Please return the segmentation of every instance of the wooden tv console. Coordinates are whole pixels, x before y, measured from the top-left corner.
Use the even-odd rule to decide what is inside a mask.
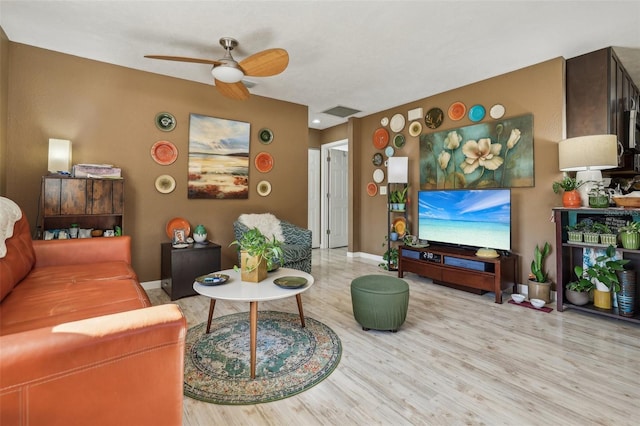
[[[511,287],[516,292],[515,272],[516,268],[516,256],[512,254],[502,255],[496,258],[477,257],[474,250],[443,246],[430,246],[423,248],[413,247],[404,245],[399,248],[399,258],[398,277],[403,278],[405,272],[412,272],[418,275],[432,279],[436,283],[479,294],[486,292],[495,292],[495,303],[502,303],[502,291]]]

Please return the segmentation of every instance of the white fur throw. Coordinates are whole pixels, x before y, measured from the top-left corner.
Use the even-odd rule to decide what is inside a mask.
[[[280,220],[276,218],[273,214],[267,213],[263,214],[243,214],[239,216],[239,222],[250,228],[258,228],[266,237],[270,239],[274,236],[277,241],[284,241],[284,237],[280,223]]]
[[[0,197],[0,258],[4,258],[7,251],[5,241],[13,236],[14,224],[22,217],[22,213],[18,205],[10,199],[4,197]]]

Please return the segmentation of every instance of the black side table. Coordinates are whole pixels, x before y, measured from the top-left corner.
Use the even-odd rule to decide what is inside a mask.
[[[173,248],[171,243],[161,243],[161,287],[170,297],[172,301],[180,298],[197,294],[193,289],[193,284],[196,277],[221,270],[221,249],[220,245],[209,242],[206,244],[193,244],[186,248]]]

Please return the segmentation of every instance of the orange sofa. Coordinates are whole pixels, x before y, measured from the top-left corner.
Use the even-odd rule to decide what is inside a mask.
[[[183,385],[183,367],[186,321],[179,307],[173,304],[152,307],[130,264],[131,257],[130,236],[104,238],[43,241],[32,241],[27,220],[23,214],[13,227],[13,235],[4,241],[6,253],[0,260],[0,424],[5,425],[125,425],[178,425],[182,423]]]

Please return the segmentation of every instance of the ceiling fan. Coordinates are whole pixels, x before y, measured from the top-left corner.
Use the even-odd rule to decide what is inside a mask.
[[[268,49],[254,54],[238,62],[231,56],[231,51],[238,45],[238,41],[230,37],[222,37],[219,41],[226,53],[224,57],[218,60],[203,59],[184,57],[153,55],[144,55],[147,58],[186,62],[200,63],[213,65],[211,72],[214,78],[216,87],[221,94],[232,99],[245,100],[249,98],[249,92],[247,88],[241,81],[245,76],[256,77],[265,77],[279,74],[287,68],[290,59],[286,50],[279,48]]]

